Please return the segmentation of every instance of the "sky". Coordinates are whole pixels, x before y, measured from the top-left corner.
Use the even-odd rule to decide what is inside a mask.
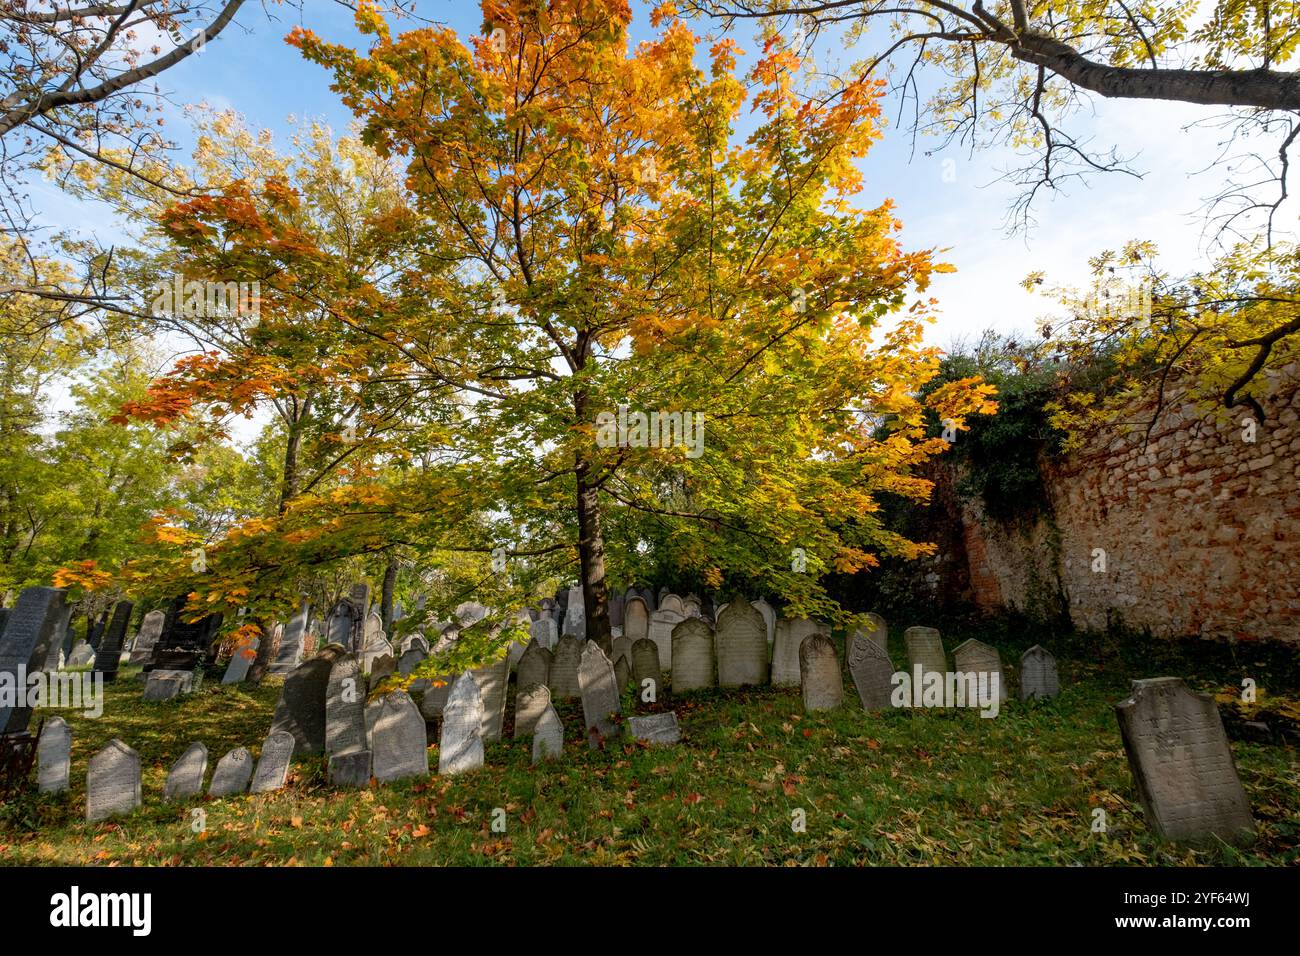
[[[1200,203],[1217,185],[1214,174],[1195,176],[1219,151],[1214,131],[1187,126],[1207,117],[1204,108],[1165,102],[1107,101],[1096,97],[1091,115],[1080,117],[1070,128],[1134,158],[1142,179],[1119,174],[1099,174],[1086,186],[1077,182],[1034,208],[1038,226],[1028,233],[1007,234],[1004,219],[1017,187],[997,181],[1004,169],[1022,162],[1002,148],[972,153],[955,147],[927,156],[939,143],[922,136],[915,145],[907,128],[891,128],[861,164],[866,184],[859,202],[872,207],[889,197],[895,202],[904,248],[945,250],[937,258],[955,265],[956,273],[937,275],[929,292],[939,300],[939,318],[927,338],[944,348],[976,339],[985,328],[1016,335],[1030,334],[1039,318],[1051,312],[1051,303],[1018,285],[1029,271],[1044,270],[1051,281],[1082,282],[1087,277],[1087,257],[1135,238],[1154,239],[1170,266],[1181,273],[1204,263]],[[278,143],[288,142],[291,116],[322,118],[342,132],[352,118],[331,90],[326,70],[307,62],[282,38],[299,22],[327,39],[360,44],[348,11],[330,0],[302,0],[301,8],[272,5],[273,23],[260,3],[247,4],[232,27],[161,78],[174,106],[168,110],[168,132],[184,147],[190,143],[180,105],[201,102],[242,112],[251,126],[275,130]],[[69,199],[52,186],[37,185],[32,199],[46,221],[74,231],[93,231],[109,243],[118,229],[103,208]],[[418,12],[453,28],[464,37],[479,30],[482,20],[476,3],[465,0],[423,0]],[[634,38],[648,35],[648,7],[634,1]],[[852,59],[833,42],[818,58]],[[758,45],[739,36],[741,47],[752,54]],[[713,28],[712,24],[697,24],[697,33]]]

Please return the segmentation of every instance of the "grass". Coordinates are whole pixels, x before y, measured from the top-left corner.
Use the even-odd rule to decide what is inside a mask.
[[[580,706],[562,703],[567,748],[560,762],[533,768],[527,743],[507,740],[487,747],[487,766],[474,773],[344,791],[326,786],[321,758],[296,760],[287,790],[272,794],[168,804],[160,798],[167,768],[194,739],[209,746],[209,774],[222,754],[238,745],[257,749],[270,724],[279,685],[222,687],[212,680],[181,701],[144,702],[130,668],[108,689],[104,716],[96,720],[73,716],[73,790],[57,797],[28,793],[0,807],[0,862],[9,864],[264,865],[620,864],[843,865],[1295,865],[1300,862],[1300,775],[1294,748],[1233,742],[1234,755],[1259,828],[1255,846],[1194,849],[1159,842],[1145,826],[1111,709],[1133,677],[1189,671],[1129,670],[1122,655],[1101,651],[1061,662],[1063,694],[1050,702],[1007,701],[997,719],[983,719],[973,710],[862,712],[848,683],[844,708],[805,716],[796,690],[709,691],[659,703],[676,710],[685,735],[678,747],[653,749],[629,744],[605,753],[590,752],[580,740]],[[143,758],[145,806],[131,817],[89,825],[83,820],[86,760],[114,736],[133,746]],[[1002,638],[1004,659],[1015,660],[1024,635],[974,634]],[[1106,811],[1107,833],[1091,832],[1096,808]],[[504,810],[504,833],[493,830],[494,811]],[[804,833],[792,828],[798,810],[807,818]],[[894,660],[902,660],[900,632],[893,635]]]

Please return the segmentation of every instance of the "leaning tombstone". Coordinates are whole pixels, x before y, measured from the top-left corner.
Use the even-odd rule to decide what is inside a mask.
[[[285,787],[295,744],[293,736],[285,731],[272,732],[264,741],[258,759],[249,792],[254,794],[275,791]]]
[[[711,688],[716,685],[715,639],[713,630],[706,621],[696,617],[689,617],[674,627],[672,635],[674,665],[671,674],[672,693]]]
[[[939,630],[928,627],[909,627],[904,634],[904,644],[908,660],[908,671],[915,681],[918,666],[921,679],[924,682],[924,675],[933,672],[945,675],[947,671],[947,663]]]
[[[208,748],[201,742],[193,742],[173,764],[166,777],[164,789],[164,800],[169,801],[183,800],[197,797],[202,793],[208,760]]]
[[[978,679],[991,690],[996,681],[998,700],[1005,701],[1008,697],[999,653],[996,648],[975,639],[968,639],[953,650],[954,668],[957,673],[978,675]]]
[[[86,803],[86,818],[88,822],[96,822],[114,816],[129,814],[141,805],[141,767],[139,755],[135,751],[118,739],[113,739],[90,759],[87,772]]]
[[[835,709],[841,705],[843,697],[843,682],[841,669],[834,644],[825,634],[815,632],[806,636],[800,646],[799,655],[802,696],[805,712]]]
[[[611,716],[620,713],[620,697],[613,668],[603,650],[594,642],[587,642],[583,647],[579,672],[579,681],[585,727],[589,744],[593,749],[604,749],[605,743],[618,735],[619,726]]]
[[[442,711],[442,725],[439,748],[439,774],[451,775],[479,768],[485,763],[482,730],[484,717],[482,699],[473,674],[467,671],[459,676],[453,684]]]
[[[777,623],[776,628],[771,667],[771,682],[773,686],[784,686],[791,687],[800,686],[800,649],[803,641],[809,636],[815,633],[826,633],[825,625],[805,618],[793,619],[781,618]]]
[[[737,599],[729,604],[718,620],[716,635],[716,654],[718,673],[718,686],[733,687],[767,684],[769,677],[768,645],[763,617],[757,609],[744,599]]]
[[[545,760],[555,760],[561,755],[563,748],[563,727],[553,706],[548,705],[535,724],[533,736],[532,763],[535,765]]]
[[[1020,666],[1020,696],[1022,700],[1035,699],[1045,699],[1057,696],[1060,691],[1059,679],[1056,660],[1052,653],[1040,645],[1034,645],[1022,655]]]
[[[373,705],[375,715],[370,728],[370,735],[374,777],[381,783],[413,777],[427,776],[429,771],[426,730],[424,720],[418,708],[408,694],[401,690],[386,695]]]
[[[251,754],[247,748],[239,747],[230,751],[218,761],[208,792],[210,797],[222,797],[243,794],[248,790],[254,768],[254,762]]]
[[[58,793],[69,790],[70,772],[70,756],[72,731],[63,717],[53,716],[44,720],[39,736],[37,750],[38,772],[38,789],[40,793]]]
[[[893,676],[895,670],[886,650],[882,645],[870,639],[852,641],[848,659],[848,667],[863,708],[867,710],[883,710],[892,706]]]

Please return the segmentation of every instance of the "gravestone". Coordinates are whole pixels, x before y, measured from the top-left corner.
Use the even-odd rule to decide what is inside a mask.
[[[662,608],[651,614],[648,631],[648,637],[657,647],[659,654],[661,668],[672,670],[672,632],[674,627],[685,619],[685,615],[670,608],[666,609]]]
[[[139,755],[122,741],[114,738],[88,761],[86,796],[86,818],[88,822],[96,822],[114,816],[129,814],[141,805],[141,765]]]
[[[752,603],[762,617],[766,631],[766,640],[769,646],[774,645],[776,627],[778,616],[774,608],[764,599],[760,598]]]
[[[915,681],[916,669],[920,665],[922,675],[933,672],[943,675],[947,673],[947,663],[939,630],[928,627],[908,627],[904,634],[904,643],[908,661],[907,671]]]
[[[507,662],[503,659],[493,664],[474,669],[472,672],[479,690],[484,713],[483,738],[484,744],[501,740],[507,701],[509,674]]]
[[[1020,666],[1020,696],[1022,700],[1037,698],[1045,699],[1057,696],[1060,691],[1059,679],[1056,660],[1050,651],[1039,645],[1034,645],[1022,655]]]
[[[50,646],[57,639],[54,629],[64,608],[65,590],[30,586],[21,592],[5,623],[3,633],[0,637],[0,682],[8,683],[11,688],[26,687],[26,675],[40,672],[48,655]],[[0,695],[0,733],[18,733],[26,731],[31,717],[31,707],[17,706],[27,701],[27,694],[15,694]]]
[[[606,743],[618,735],[619,726],[611,716],[620,713],[620,695],[612,665],[601,648],[595,642],[586,642],[582,650],[579,672],[579,681],[587,740],[592,749],[603,749]]]
[[[557,626],[553,618],[542,617],[530,624],[530,636],[535,640],[545,649],[549,651],[553,649],[558,639]]]
[[[365,705],[365,687],[357,658],[350,654],[341,657],[332,665],[327,685],[325,701],[325,715],[326,727],[325,750],[327,755],[367,749],[364,709]]]
[[[429,768],[425,722],[418,708],[408,694],[402,691],[396,691],[381,698],[375,705],[375,715],[370,728],[370,735],[374,777],[381,783],[413,777],[428,776]]]
[[[72,732],[63,717],[53,716],[44,720],[39,737],[37,752],[38,770],[38,792],[43,793],[56,793],[68,791],[70,783],[70,756]]]
[[[516,695],[515,721],[513,739],[522,739],[532,736],[537,722],[545,711],[552,706],[549,689],[543,684],[534,684],[519,688]]]
[[[623,636],[630,641],[648,637],[650,614],[646,603],[640,596],[629,596],[625,602],[624,613]]]
[[[147,673],[142,699],[148,701],[160,701],[172,699],[192,692],[194,675],[192,671],[155,669]]]
[[[285,681],[274,714],[271,730],[289,732],[295,738],[295,750],[300,755],[324,753],[326,740],[325,702],[331,671],[335,663],[347,654],[341,645],[327,645],[317,655],[301,664],[291,672]]]
[[[221,682],[224,685],[241,683],[246,679],[250,668],[257,655],[257,651],[260,645],[260,638],[255,637],[247,644],[242,644],[237,645]]]
[[[672,637],[674,666],[671,673],[672,692],[676,693],[716,687],[715,637],[713,630],[706,621],[695,617],[689,617],[674,628]]]
[[[549,686],[549,677],[552,660],[552,654],[535,638],[530,641],[523,654],[518,665],[516,683],[520,689],[535,685]]]
[[[157,609],[149,612],[145,615],[131,648],[129,663],[135,665],[142,665],[150,661],[157,641],[161,635],[165,620],[165,614],[163,610]]]
[[[281,731],[270,733],[263,742],[249,791],[254,794],[280,790],[286,786],[289,768],[296,742],[291,734]]]
[[[442,724],[439,747],[439,775],[451,775],[480,768],[484,762],[484,747],[482,737],[484,712],[480,691],[472,673],[467,670],[454,681],[442,712]]]
[[[863,639],[852,642],[848,660],[849,670],[862,705],[865,710],[882,710],[891,707],[891,697],[893,689],[892,677],[895,670],[886,649],[872,639]]]
[[[553,655],[550,673],[549,686],[553,700],[560,701],[578,697],[580,693],[578,678],[578,672],[582,654],[582,642],[571,635],[566,635],[558,641]]]
[[[1172,841],[1209,844],[1217,840],[1243,845],[1254,841],[1255,831],[1250,806],[1239,779],[1217,705],[1210,696],[1193,693],[1179,678],[1168,677],[1133,681],[1131,695],[1114,707],[1128,761],[1149,826],[1159,837]]]
[[[371,777],[372,755],[369,750],[355,750],[329,756],[328,773],[331,785],[338,787],[368,788]]]
[[[819,633],[824,635],[828,632],[821,623],[804,618],[793,619],[781,618],[777,623],[773,647],[771,667],[771,682],[773,686],[797,687],[801,685],[800,670],[800,649],[804,640],[813,634]]]
[[[716,635],[716,655],[719,687],[729,687],[767,684],[769,676],[768,645],[763,617],[758,609],[742,598],[731,602],[719,617]]]
[[[239,747],[230,751],[220,759],[215,769],[208,793],[210,797],[222,797],[242,794],[247,792],[254,769],[254,762],[251,754],[247,748]]]
[[[301,604],[298,612],[292,617],[284,628],[275,660],[267,672],[273,675],[288,674],[301,664],[304,653],[304,644],[310,612],[310,603],[304,600]]]
[[[616,685],[618,686],[620,693],[628,686],[632,679],[632,672],[631,667],[626,656],[621,655],[616,658],[614,666]]]
[[[75,645],[65,662],[65,668],[70,669],[87,667],[93,665],[95,658],[95,651],[87,642],[81,641]]]
[[[835,709],[843,703],[843,684],[842,673],[835,646],[829,637],[819,632],[814,632],[803,639],[799,651],[799,662],[801,678],[801,690],[805,712]]]
[[[655,644],[646,637],[633,643],[631,662],[632,678],[638,701],[646,688],[646,680],[652,680],[655,697],[663,696],[664,689],[658,650]]]
[[[629,734],[633,739],[653,745],[675,745],[680,739],[680,729],[675,712],[665,712],[656,714],[631,717],[628,722]]]
[[[207,747],[202,742],[193,742],[172,765],[165,780],[164,793],[164,800],[169,801],[190,799],[202,795],[209,754]]]
[[[535,765],[544,760],[559,759],[563,750],[563,727],[553,706],[548,705],[536,722],[533,734],[532,763]]]
[[[988,675],[984,679],[991,690],[995,677],[997,682],[999,701],[1007,700],[1007,691],[999,653],[996,648],[974,639],[968,639],[953,650],[954,670],[959,673],[966,674]]]
[[[119,601],[115,606],[110,620],[96,654],[94,671],[103,675],[103,679],[107,684],[115,681],[120,664],[121,655],[128,625],[134,608],[133,601]]]

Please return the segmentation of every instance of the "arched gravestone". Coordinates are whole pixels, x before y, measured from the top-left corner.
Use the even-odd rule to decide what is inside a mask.
[[[1045,699],[1057,696],[1060,691],[1058,671],[1055,657],[1046,648],[1035,644],[1022,655],[1020,666],[1020,696],[1022,700],[1037,698]]]
[[[843,697],[843,685],[842,674],[835,646],[828,636],[819,632],[814,632],[803,639],[799,651],[801,690],[805,712],[812,712],[837,708],[841,705]]]
[[[439,774],[452,775],[481,767],[484,762],[484,750],[482,738],[483,710],[481,697],[472,673],[466,671],[455,680],[442,711],[442,723],[439,750]]]
[[[551,699],[549,689],[543,684],[533,684],[519,688],[516,695],[515,721],[513,735],[513,739],[524,739],[532,736],[536,725],[544,712],[551,707]]]
[[[652,680],[655,698],[662,696],[664,689],[658,650],[655,644],[646,637],[633,643],[631,649],[631,674],[638,701],[642,699],[642,695],[646,687],[646,680]]]
[[[86,818],[89,823],[115,816],[129,814],[141,805],[141,766],[138,754],[120,740],[114,739],[88,761],[86,799]]]
[[[805,618],[793,619],[782,618],[777,622],[771,667],[771,681],[773,686],[782,686],[791,687],[800,685],[800,663],[799,652],[803,640],[814,633],[827,634],[826,625]]]
[[[1163,839],[1210,845],[1217,840],[1244,845],[1255,840],[1254,822],[1247,797],[1240,783],[1223,724],[1213,698],[1190,691],[1179,678],[1169,677],[1134,681],[1130,696],[1114,707],[1128,761],[1150,828]]]
[[[342,645],[332,644],[322,649],[319,654],[300,665],[286,678],[274,715],[271,730],[289,732],[294,738],[297,752],[302,755],[323,753],[325,749],[325,713],[326,693],[333,665],[347,654]]]
[[[271,792],[281,789],[286,785],[289,768],[295,745],[293,737],[289,734],[282,732],[269,734],[263,743],[250,788],[251,793]]]
[[[688,617],[673,628],[672,636],[674,665],[670,675],[673,693],[716,687],[715,637],[712,628],[701,618]]]
[[[582,649],[579,673],[579,680],[586,734],[590,746],[594,749],[603,749],[606,743],[617,736],[619,727],[613,716],[621,712],[620,697],[612,665],[601,648],[595,642],[585,642]]]
[[[761,598],[752,603],[762,616],[766,630],[766,641],[770,647],[774,642],[776,625],[778,617],[773,607],[765,600],[765,599]]]
[[[864,710],[883,710],[892,706],[891,697],[893,689],[892,677],[895,669],[884,647],[870,639],[853,640],[848,658],[848,667]]]
[[[629,596],[625,602],[624,615],[623,636],[631,642],[641,638],[648,637],[650,612],[645,601],[638,596]]]
[[[534,639],[529,642],[519,662],[516,679],[517,687],[521,689],[536,685],[548,686],[552,661],[552,653]]]
[[[217,764],[208,792],[210,797],[222,797],[246,793],[252,778],[254,763],[251,753],[244,746],[229,751]]]
[[[402,690],[385,695],[372,705],[374,716],[369,728],[370,748],[372,755],[373,776],[381,783],[412,777],[428,776],[429,770],[425,722],[418,709],[408,694]]]
[[[38,789],[40,793],[57,793],[67,791],[70,785],[70,753],[72,733],[70,727],[62,717],[52,716],[45,719],[41,727],[37,750],[38,772]]]
[[[572,699],[579,696],[578,672],[582,654],[582,642],[572,635],[566,635],[559,640],[554,651],[550,673],[549,685],[553,701]]]
[[[944,675],[947,671],[947,663],[939,630],[927,627],[909,627],[904,634],[904,643],[908,661],[908,672],[912,680],[916,680],[916,668],[920,665],[922,674],[934,672]]]
[[[991,689],[996,676],[998,699],[1004,702],[1007,698],[1006,684],[999,653],[996,648],[974,639],[968,639],[953,650],[954,670],[959,673],[967,674],[988,675],[980,679],[987,681],[987,686]]]
[[[331,668],[326,694],[326,755],[332,755],[367,749],[364,711],[366,686],[363,682],[359,663],[354,655],[349,654],[336,661]]]
[[[763,617],[756,608],[743,599],[737,599],[729,604],[719,617],[716,635],[716,654],[718,673],[719,687],[732,687],[767,684],[769,675],[768,647]]]
[[[648,639],[654,643],[658,650],[661,667],[665,669],[672,669],[672,631],[676,625],[685,619],[685,615],[670,609],[663,608],[651,614],[648,635]]]
[[[174,801],[192,799],[202,794],[209,754],[208,749],[202,742],[193,742],[173,764],[165,780],[164,793],[164,801]]]

